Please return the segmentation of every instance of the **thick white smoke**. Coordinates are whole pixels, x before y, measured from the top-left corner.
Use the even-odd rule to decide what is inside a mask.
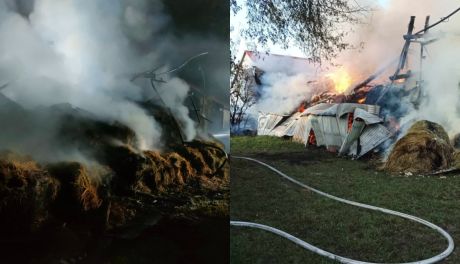
[[[429,47],[429,55],[423,63],[422,77],[425,81],[424,91],[426,96],[418,110],[412,112],[405,118],[409,122],[416,120],[424,119],[440,123],[447,131],[452,136],[460,131],[460,55],[457,48],[460,47],[460,17],[456,19],[458,28],[456,34],[452,31],[437,43],[433,44]]]
[[[160,88],[159,92],[165,103],[165,104],[169,106],[171,111],[173,115],[177,117],[182,130],[185,135],[184,139],[188,141],[193,139],[196,135],[195,124],[189,117],[189,109],[185,106],[183,104],[188,92],[188,87],[186,83],[182,80],[178,78],[173,78]]]
[[[355,82],[360,82],[382,67],[399,58],[404,42],[403,35],[406,34],[410,16],[416,16],[414,33],[422,29],[425,23],[425,17],[429,15],[431,25],[460,7],[459,1],[453,0],[445,0],[441,1],[433,0],[403,1],[394,0],[380,1],[378,6],[375,2],[363,0],[363,5],[372,6],[374,10],[364,19],[363,24],[355,27],[354,33],[350,35],[348,41],[358,47],[362,43],[361,49],[345,51],[335,62],[343,65],[351,73]],[[431,34],[425,39],[440,38],[437,42],[426,46],[425,54],[426,58],[423,60],[422,75],[426,97],[418,109],[412,108],[402,120],[402,126],[407,127],[416,120],[424,119],[439,123],[448,131],[450,135],[460,132],[460,117],[459,113],[460,93],[460,54],[458,50],[460,43],[460,12],[446,21],[429,30]],[[411,85],[415,85],[420,72],[420,44],[411,42],[408,58],[408,68],[414,73],[414,80]],[[384,73],[373,83],[389,83],[388,77],[394,73],[396,68],[395,64]],[[398,102],[406,108],[413,106],[408,104],[408,100],[402,100]]]
[[[282,114],[289,114],[298,107],[300,106],[301,102],[311,98],[311,96],[317,93],[319,87],[315,85],[311,85],[311,82],[317,79],[318,75],[314,65],[309,63],[307,59],[304,59],[295,57],[253,52],[252,54],[245,57],[244,66],[250,69],[254,67],[262,72],[260,78],[261,84],[255,88],[260,96],[257,100],[254,106],[247,110],[253,118],[257,119],[259,112]],[[253,74],[251,69],[247,73]]]
[[[155,120],[146,114],[144,110],[132,102],[141,100],[145,90],[150,88],[148,82],[144,85],[131,83],[130,79],[134,73],[145,71],[161,63],[158,58],[170,39],[159,32],[167,27],[169,20],[160,1],[132,0],[103,0],[99,1],[85,0],[35,0],[30,14],[25,16],[19,12],[19,1],[0,0],[0,85],[4,82],[9,82],[8,87],[1,91],[8,97],[16,101],[27,108],[31,108],[41,105],[47,106],[58,103],[66,102],[94,113],[101,118],[120,121],[133,129],[139,137],[141,148],[160,148],[161,128]],[[188,112],[182,104],[187,95],[188,87],[186,83],[177,79],[172,79],[166,86],[163,96],[167,105],[172,108],[186,129],[188,139],[192,139],[195,134],[193,122],[188,116]],[[153,5],[157,8],[147,8]]]
[[[265,83],[261,90],[262,95],[255,106],[253,107],[252,112],[257,113],[258,111],[266,113],[289,114],[297,107],[300,106],[301,102],[311,98],[311,96],[319,92],[307,83],[313,78],[305,73],[302,73],[290,76],[280,72],[276,72],[270,73],[270,72],[263,75],[262,79],[262,83]]]

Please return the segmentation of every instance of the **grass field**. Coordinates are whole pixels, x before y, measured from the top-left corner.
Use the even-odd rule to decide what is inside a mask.
[[[285,231],[303,240],[321,248],[340,255],[364,261],[379,262],[395,262],[414,261],[430,257],[443,251],[448,243],[435,231],[414,222],[380,213],[358,208],[333,201],[301,188],[281,178],[273,172],[253,162],[231,158],[231,203],[230,212],[232,220],[250,221],[272,226]],[[273,137],[233,137],[231,141],[231,155],[242,155],[256,158],[274,166],[290,176],[318,189],[343,198],[400,211],[420,217],[440,226],[450,233],[456,243],[460,243],[460,174],[454,174],[431,176],[393,176],[377,170],[369,161],[341,158],[322,149],[306,148],[301,144]],[[231,263],[336,263],[309,252],[282,238],[264,231],[238,227],[231,227]],[[457,246],[454,252],[442,263],[460,263],[460,251]]]

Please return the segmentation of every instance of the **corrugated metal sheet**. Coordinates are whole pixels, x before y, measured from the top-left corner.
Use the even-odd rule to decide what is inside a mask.
[[[278,123],[283,119],[283,116],[279,115],[271,114],[261,114],[263,113],[259,114],[257,135],[262,135],[270,135],[269,134],[273,128],[275,128]]]
[[[297,112],[291,116],[282,123],[275,128],[270,132],[270,135],[281,137],[287,135],[288,129],[293,126],[301,114]]]
[[[381,123],[383,120],[381,118],[366,111],[358,108],[356,108],[354,112],[354,119],[360,118],[363,119],[367,126],[368,125],[372,124]]]
[[[322,134],[324,143],[320,143],[317,137],[317,142],[319,146],[323,145],[329,148],[330,147],[340,147],[342,144],[342,137],[341,137],[339,128],[338,123],[336,118],[331,116],[317,116],[318,120],[320,121]],[[316,130],[318,129],[314,129],[315,135],[316,137],[320,132]]]
[[[342,104],[338,104],[337,113],[338,116],[341,117],[347,113],[351,113],[355,111],[355,109],[361,109],[366,111],[372,114],[378,115],[380,107],[376,105],[359,104],[355,103],[340,103]]]
[[[391,132],[384,126],[380,124],[373,124],[375,125],[366,126],[359,138],[360,138],[361,151],[357,156],[358,158],[362,156],[382,143],[386,140],[392,136]],[[357,142],[355,141],[350,148],[349,154],[356,156],[357,148]]]
[[[268,119],[269,121],[269,116],[265,114],[259,113],[258,121],[257,134],[258,135],[264,135],[265,128],[267,125]]]
[[[302,114],[303,115],[307,115],[326,116],[336,116],[338,104],[320,104],[315,106],[314,106],[305,110]]]
[[[292,122],[290,126],[286,129],[285,136],[287,136],[292,137],[294,134],[294,132],[298,123],[298,119],[297,119],[293,122]]]
[[[340,118],[337,117],[339,129],[342,140],[343,141],[347,137],[348,133],[348,116],[344,116]]]
[[[309,132],[312,126],[311,125],[311,121],[309,117],[305,116],[301,116],[297,121],[295,127],[293,135],[293,140],[301,143],[306,144],[308,139]]]
[[[322,103],[315,105],[304,110],[302,114],[302,116],[306,116],[311,114],[315,112],[319,112],[328,109],[336,104],[325,103]]]
[[[379,145],[391,136],[390,131],[380,124],[382,120],[372,113],[380,111],[378,106],[348,103],[343,104],[319,104],[306,110],[302,113],[297,113],[283,121],[284,116],[273,114],[261,114],[259,117],[258,135],[292,136],[294,141],[307,144],[310,130],[313,130],[315,134],[317,145],[322,146],[340,148],[341,153],[346,153],[356,156],[357,150],[357,139],[359,138],[361,150],[358,157],[360,157]],[[350,134],[348,132],[348,114],[352,112],[354,120]],[[365,122],[355,120],[359,118]]]
[[[340,154],[348,153],[350,147],[360,136],[365,126],[365,122],[361,121],[355,120],[352,125],[351,130],[348,134],[341,147],[339,151]]]
[[[311,121],[311,125],[313,130],[315,134],[316,141],[318,146],[325,146],[326,144],[325,138],[324,137],[322,125],[321,120],[318,116],[310,116],[309,118]],[[308,136],[309,130],[308,132],[307,130],[307,138]]]

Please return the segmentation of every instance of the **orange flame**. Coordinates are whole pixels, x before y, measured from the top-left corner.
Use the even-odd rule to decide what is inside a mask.
[[[363,97],[363,98],[357,100],[357,101],[359,104],[363,104],[365,102],[366,98],[367,97]]]
[[[352,82],[352,79],[348,72],[343,68],[341,68],[334,72],[330,73],[325,76],[329,78],[334,82],[335,89],[337,93],[344,93],[350,86]]]

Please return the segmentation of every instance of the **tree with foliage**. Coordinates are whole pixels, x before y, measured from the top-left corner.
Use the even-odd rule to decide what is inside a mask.
[[[244,5],[247,14],[247,27],[241,32],[244,37],[254,40],[260,45],[265,46],[270,42],[276,45],[280,45],[286,48],[292,45],[299,47],[313,62],[321,62],[322,59],[330,59],[334,57],[341,51],[350,46],[344,39],[350,29],[350,25],[360,22],[361,18],[366,12],[367,8],[362,7],[354,0],[267,0],[261,1],[239,0],[230,0],[231,11],[235,14],[240,11]]]
[[[354,0],[266,0],[262,1],[240,0],[230,0],[230,8],[234,15],[244,9],[247,13],[246,28],[241,29],[240,36],[249,39],[262,47],[266,47],[270,43],[284,47],[294,46],[298,47],[307,55],[312,62],[319,63],[323,60],[329,60],[333,58],[341,51],[350,46],[344,39],[350,29],[350,25],[360,22],[362,16],[369,10],[361,6]],[[248,108],[255,104],[255,97],[252,80],[235,55],[236,40],[231,39],[231,51],[230,119],[232,128],[239,128],[241,123],[248,118],[246,112]]]
[[[241,62],[237,62],[236,57],[231,57],[231,74],[230,103],[230,120],[231,132],[234,133],[239,131],[241,127],[241,124],[245,124],[249,118],[246,112],[249,108],[255,104],[256,100],[253,89],[254,85],[254,78],[250,74],[250,69],[245,68]]]

